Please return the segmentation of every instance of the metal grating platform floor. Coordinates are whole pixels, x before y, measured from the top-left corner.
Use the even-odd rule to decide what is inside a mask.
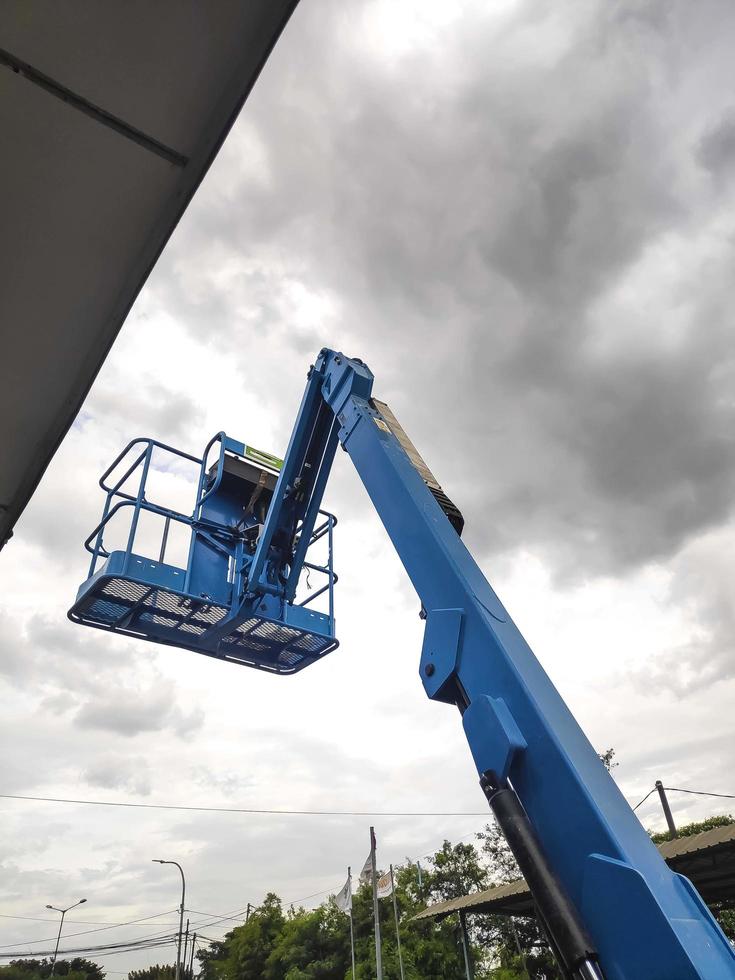
[[[228,613],[228,607],[122,577],[102,577],[78,600],[68,614],[73,621],[136,637],[183,647],[221,659],[278,673],[294,673],[335,649],[339,645],[334,638],[299,629],[259,617],[251,617],[221,638],[218,650],[206,648],[206,632]]]

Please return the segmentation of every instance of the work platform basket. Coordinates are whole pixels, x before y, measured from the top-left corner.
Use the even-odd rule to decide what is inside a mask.
[[[192,650],[212,657],[281,674],[294,673],[335,649],[333,542],[334,517],[322,510],[310,538],[299,589],[292,603],[276,595],[256,595],[247,592],[247,572],[278,478],[281,461],[220,434],[211,439],[200,459],[151,439],[134,439],[102,475],[99,483],[106,496],[102,519],[84,543],[92,556],[87,580],[81,586],[69,614],[71,621],[122,634]],[[159,490],[168,498],[194,498],[191,515],[152,500]],[[314,608],[316,599],[325,609]],[[311,574],[317,578],[312,590]]]

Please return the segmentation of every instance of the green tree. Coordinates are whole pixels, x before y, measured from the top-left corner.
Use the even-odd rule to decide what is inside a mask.
[[[444,901],[460,897],[474,891],[481,890],[489,886],[489,877],[487,869],[481,864],[478,852],[474,844],[460,843],[454,845],[445,840],[442,846],[430,859],[431,868],[425,877],[424,886],[432,902]]]
[[[440,852],[440,879],[432,882],[434,860],[430,859],[419,890],[416,866],[409,863],[394,870],[397,903],[399,914],[399,932],[406,980],[464,980],[465,973],[456,922],[451,919],[440,922],[430,919],[415,921],[413,917],[426,906],[427,900],[438,901],[441,888],[456,875],[448,873],[448,844]],[[353,917],[356,945],[356,980],[375,980],[375,952],[371,886],[365,885],[358,889],[353,898]],[[383,967],[386,980],[398,980],[400,974],[392,899],[381,899],[379,903]],[[467,865],[466,856],[458,861],[460,866]],[[350,977],[349,968],[344,975]],[[345,930],[349,926],[345,919]]]
[[[349,923],[346,916],[338,910],[332,902],[310,911],[302,909],[289,912],[268,958],[262,980],[344,980],[350,961]]]
[[[199,977],[203,980],[218,980],[223,974],[223,963],[227,958],[229,950],[229,944],[232,939],[233,931],[229,931],[222,940],[210,942],[209,948],[204,947],[197,951],[196,956],[199,963]]]
[[[615,749],[611,747],[600,753],[598,755],[608,772],[612,773],[612,769],[616,768],[619,764],[618,762],[614,761]]]
[[[261,906],[252,913],[247,923],[232,930],[221,943],[213,944],[214,949],[198,951],[197,957],[201,965],[200,973],[204,980],[264,980],[268,960],[285,921],[280,898],[270,892],[265,898]]]
[[[157,964],[143,969],[130,971],[128,974],[128,980],[175,980],[175,966],[171,964],[161,965]],[[185,980],[191,980],[192,974],[188,969],[181,969],[181,977]]]
[[[701,821],[697,822],[692,822],[677,828],[677,837],[689,837],[719,827],[732,825],[735,821],[732,815],[715,815],[708,817]],[[655,833],[649,832],[653,843],[660,844],[669,840],[669,830]]]
[[[332,899],[314,910],[292,909],[284,914],[280,900],[270,894],[247,923],[234,929],[222,940],[197,954],[202,980],[352,980],[348,917],[337,909]],[[447,843],[429,863],[420,895],[415,865],[395,869],[400,936],[406,980],[464,980],[464,968],[456,923],[449,921],[438,923],[431,920],[414,921],[413,916],[424,908],[428,897],[463,893],[474,883],[482,883],[482,871],[473,845],[463,845],[453,848]],[[353,897],[353,922],[356,950],[356,980],[373,980],[375,973],[375,954],[371,886],[359,886]],[[399,980],[399,967],[392,901],[384,898],[379,904],[384,972],[386,980]]]
[[[42,959],[23,959],[13,960],[6,966],[0,967],[0,980],[43,980],[51,976],[52,959],[47,957]],[[94,962],[82,957],[75,957],[68,960],[57,960],[53,975],[67,978],[67,980],[104,980],[105,974],[102,968]]]
[[[556,980],[560,975],[553,956],[535,918],[489,915],[480,917],[475,927],[475,940],[497,964],[497,969],[490,974],[496,980],[527,980],[528,975],[549,980]],[[517,863],[498,825],[494,822],[487,825],[477,836],[484,857],[487,863],[491,885],[495,887],[518,880],[521,876]]]

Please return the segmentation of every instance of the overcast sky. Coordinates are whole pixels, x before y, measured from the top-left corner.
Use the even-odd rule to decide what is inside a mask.
[[[634,803],[660,778],[669,785],[735,793],[732,763],[735,602],[735,416],[732,305],[735,163],[735,7],[724,0],[430,2],[425,0],[302,0],[215,164],[146,285],[85,405],[0,559],[3,650],[0,780],[4,793],[213,806],[483,812],[483,800],[455,710],[427,701],[417,675],[421,638],[417,600],[347,457],[339,453],[326,502],[340,517],[336,546],[339,650],[296,678],[273,678],[188,653],[80,629],[64,618],[87,568],[82,543],[102,511],[96,478],[130,437],[149,434],[196,454],[217,429],[276,454],[284,451],[311,361],[323,345],[365,359],[376,375],[375,393],[390,405],[466,518],[465,540],[598,750],[616,747],[616,780]],[[208,914],[233,912],[275,889],[287,902],[343,885],[346,866],[360,867],[368,850],[368,819],[251,816],[3,802],[2,915],[45,918],[44,905],[89,900],[74,922],[117,923],[174,909],[179,895],[175,869],[150,864],[155,857],[179,860],[188,872],[187,908]],[[375,818],[381,864],[417,857],[482,827],[482,817]],[[56,923],[0,917],[0,942],[49,945]],[[728,809],[712,799],[672,795],[675,818],[682,822]],[[172,915],[94,936],[102,943],[172,927]],[[117,972],[170,954],[107,957],[105,967]],[[662,828],[663,818],[653,799],[638,811],[647,827]],[[205,930],[220,937],[228,923]]]

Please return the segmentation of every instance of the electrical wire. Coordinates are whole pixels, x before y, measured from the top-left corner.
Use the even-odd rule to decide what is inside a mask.
[[[383,811],[369,810],[363,811],[341,810],[308,810],[260,808],[200,806],[169,804],[153,804],[132,802],[91,800],[62,798],[51,798],[5,794],[0,794],[0,799],[6,799],[23,801],[130,808],[184,811],[233,813],[261,815],[374,817],[454,817],[485,816],[487,811],[468,812],[448,811],[437,812],[421,811]]]
[[[679,792],[689,794],[730,799],[735,799],[735,794],[726,794],[692,790],[688,789],[668,787],[662,787],[668,792]]]
[[[91,955],[97,958],[103,958],[107,956],[120,954],[121,953],[141,951],[152,949],[164,948],[168,946],[176,946],[178,942],[178,934],[172,934],[169,938],[146,944],[126,946],[122,945],[116,948],[111,948],[108,950],[99,951],[93,948],[86,951],[86,955]]]
[[[731,799],[735,799],[735,794],[728,794],[694,790],[681,788],[669,787],[661,787],[667,792],[678,792],[687,794],[704,796],[718,798]],[[657,787],[655,785],[633,808],[634,812],[656,791]]]
[[[306,816],[384,817],[412,818],[417,817],[487,817],[487,811],[423,811],[329,810],[286,809],[243,807],[219,807],[176,804],[155,804],[119,801],[110,801],[64,798],[52,798],[6,794],[0,794],[0,799],[34,802],[145,809],[203,812],[233,813],[261,815]],[[670,792],[679,792],[720,798],[735,799],[735,794],[725,794],[670,787],[663,787]],[[654,786],[633,809],[637,809],[656,791]]]
[[[475,812],[379,811],[290,810],[282,809],[210,807],[199,806],[102,801],[0,794],[0,799],[80,805],[87,805],[147,809],[299,816],[317,816],[452,817],[488,817],[487,811]],[[93,953],[100,957],[120,952],[157,948],[177,941],[177,934],[156,933],[129,943],[114,944],[61,951],[59,955]],[[219,916],[194,910],[187,910],[190,914],[212,919],[197,923],[197,928],[209,928],[225,921],[244,921],[248,908]],[[67,938],[138,924],[172,913],[178,910],[167,910],[163,912],[120,923],[105,923],[96,928],[68,934]],[[735,794],[726,794],[672,787],[662,787],[668,792],[677,792],[716,798],[735,799]],[[37,951],[0,953],[2,959],[52,955],[50,950],[46,952]],[[54,937],[0,945],[0,950],[54,941]],[[330,888],[283,903],[288,906],[330,893]],[[0,913],[0,917],[31,921],[56,921],[48,918],[17,916]],[[656,785],[633,807],[634,811],[644,804],[656,790]],[[197,933],[197,939],[209,943],[221,941]],[[255,911],[257,907],[250,905],[251,910]]]
[[[111,928],[135,924],[144,921],[143,919],[137,920],[131,920],[130,922],[114,923],[108,921],[88,920],[82,920],[74,919],[75,924],[79,924],[110,927]],[[0,917],[28,921],[33,921],[54,923],[58,923],[58,918],[22,916],[0,913]],[[167,913],[160,913],[147,917],[146,919],[154,918]],[[178,912],[178,909],[168,911],[174,912]]]
[[[126,943],[116,943],[97,946],[89,946],[77,947],[58,951],[57,956],[99,955],[111,953],[155,948],[166,945],[178,940],[178,932],[155,938],[143,939]],[[54,951],[50,949],[42,951],[0,952],[0,958],[7,959],[12,958],[45,957],[54,955]]]
[[[171,940],[171,933],[156,931],[123,944],[127,948],[155,948],[159,943],[168,944]],[[209,927],[214,926],[227,919],[242,921],[247,908],[233,910],[229,916],[219,916],[209,913],[198,912],[194,910],[186,910],[189,914],[204,916],[206,921],[195,923],[199,927]],[[122,923],[109,923],[100,929],[85,930],[66,934],[65,939],[97,932],[119,927],[142,923],[158,917],[179,911],[174,909]],[[39,940],[26,940],[19,942],[0,945],[0,952],[0,958],[22,958],[25,954],[17,950],[17,946],[24,946],[37,945],[46,942],[53,942],[56,937],[47,937]],[[27,951],[29,956],[36,957],[52,954],[37,951]],[[89,947],[91,952],[108,948],[107,946]],[[7,918],[29,919],[32,917],[20,917],[6,915]],[[6,954],[1,951],[12,948],[12,952]],[[42,918],[40,921],[56,921]],[[69,952],[79,953],[78,949]],[[240,911],[244,915],[237,915]]]
[[[635,812],[656,790],[655,786],[632,808]]]
[[[115,928],[141,923],[168,914],[173,914],[179,910],[174,909],[122,923],[112,924],[106,925],[98,928],[65,934],[65,939],[73,938],[77,936],[86,935]],[[31,940],[18,943],[0,944],[0,949],[21,945],[32,945],[47,942],[53,942],[56,937],[51,937],[38,940]]]
[[[235,920],[240,920],[244,917],[235,913],[231,913],[227,915],[219,915],[212,913],[208,913],[200,912],[195,910],[185,909],[186,912],[192,915],[199,915],[208,918],[216,919],[216,921]],[[206,923],[193,923],[200,925],[206,925]],[[245,912],[247,910],[245,909],[239,911]]]

